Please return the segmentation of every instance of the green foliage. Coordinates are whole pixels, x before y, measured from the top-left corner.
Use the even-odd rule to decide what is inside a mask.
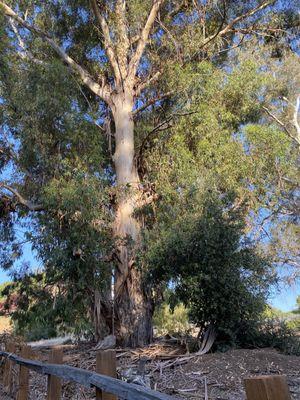
[[[300,296],[298,296],[296,300],[297,308],[288,314],[286,323],[289,328],[297,332],[299,336],[300,330]]]
[[[14,57],[12,48],[6,46],[6,57],[3,62],[9,58],[11,68],[8,73],[1,75],[1,94],[6,108],[0,121],[7,131],[6,139],[17,156],[13,164],[14,172],[23,183],[19,189],[25,196],[43,204],[44,211],[34,214],[23,208],[17,207],[1,198],[0,213],[3,209],[0,233],[0,248],[1,266],[9,270],[22,255],[22,242],[30,242],[44,270],[43,281],[36,282],[34,274],[26,269],[14,272],[19,298],[17,311],[13,316],[16,329],[20,334],[32,331],[32,336],[53,335],[60,331],[91,331],[91,321],[94,291],[107,285],[111,272],[111,265],[103,260],[112,250],[111,231],[111,217],[108,188],[111,184],[105,139],[95,121],[99,103],[85,88],[81,88],[81,83],[53,54],[49,47],[37,37],[28,38],[30,50],[47,62],[39,64]],[[78,3],[66,13],[54,5],[41,3],[42,10],[49,12],[42,19],[41,13],[35,22],[44,28],[49,29],[49,16],[56,8],[58,21],[57,33],[65,31],[68,23],[78,22]],[[25,232],[23,240],[18,240],[17,228]],[[32,9],[26,2],[21,2],[28,13]],[[8,164],[12,167],[9,157],[2,166],[4,171]],[[94,37],[89,36],[90,44]],[[5,36],[8,42],[12,40]]]
[[[300,317],[295,317],[297,318],[291,318],[286,321],[286,323],[287,327],[291,329],[292,331],[297,332],[298,336],[299,335],[300,329]]]
[[[296,238],[292,220],[286,220],[286,231],[290,229],[290,245],[284,242],[287,234],[276,235],[277,228],[283,221],[281,213],[282,187],[279,176],[295,176],[297,153],[286,134],[275,125],[262,122],[261,112],[264,102],[269,101],[270,90],[274,90],[275,81],[262,60],[249,54],[246,61],[244,52],[238,52],[234,63],[227,69],[216,68],[213,63],[205,62],[179,70],[172,77],[178,94],[177,105],[186,98],[187,110],[192,114],[178,120],[171,132],[158,139],[154,136],[145,164],[151,165],[149,181],[156,182],[156,188],[161,200],[152,211],[148,209],[149,231],[145,234],[148,250],[147,254],[151,277],[158,283],[163,279],[175,286],[175,300],[183,301],[190,311],[193,321],[202,326],[208,323],[215,323],[219,332],[219,341],[246,344],[247,331],[256,331],[255,326],[265,305],[270,285],[277,279],[271,264],[279,255],[279,242],[288,252],[290,257],[296,253],[292,243]],[[261,213],[267,215],[263,208],[272,209],[266,235],[259,234],[259,242],[254,228],[259,222]],[[267,236],[268,232],[273,235],[272,240]],[[274,224],[274,232],[269,228]]]
[[[147,238],[148,242],[152,239],[152,245],[147,254],[149,265],[152,266],[150,275],[154,282],[171,281],[174,286],[174,293],[173,300],[181,301],[188,307],[191,320],[203,329],[208,324],[213,324],[217,329],[219,336],[219,340],[237,342],[257,318],[263,310],[270,285],[274,280],[273,270],[268,260],[261,256],[253,246],[242,240],[243,228],[242,215],[233,209],[233,199],[217,197],[214,193],[207,193],[200,196],[196,194],[185,202],[186,210],[168,225],[162,224],[158,227],[159,233],[155,232]]]
[[[0,284],[0,300],[1,302],[5,301],[6,297],[6,289],[10,284],[10,282],[2,282],[4,283]]]
[[[267,305],[263,311],[262,314],[262,318],[268,320],[275,320],[284,319],[288,314],[274,307]]]
[[[47,339],[62,334],[69,333],[80,334],[83,332],[88,335],[92,335],[92,325],[89,316],[85,313],[88,306],[88,299],[75,297],[73,292],[71,294],[67,284],[48,285],[47,281],[48,277],[45,273],[37,273],[24,276],[19,280],[7,285],[2,293],[6,298],[6,304],[8,308],[11,299],[13,299],[16,307],[11,313],[11,317],[15,333],[24,336],[26,340],[30,340]]]
[[[211,63],[206,62],[184,69],[173,77],[177,84],[179,93],[185,82],[186,93],[178,96],[178,108],[185,99],[187,103],[185,111],[192,114],[178,120],[171,132],[158,139],[154,135],[152,145],[146,156],[145,162],[149,169],[149,181],[156,182],[156,189],[166,201],[175,201],[183,193],[202,184],[214,185],[220,192],[234,191],[241,201],[247,201],[254,214],[272,198],[273,202],[279,201],[282,192],[277,192],[278,176],[278,168],[283,173],[290,175],[294,169],[296,153],[291,153],[291,144],[287,137],[276,127],[261,123],[261,111],[264,95],[274,83],[260,67],[259,63],[252,60],[241,60],[228,72],[216,67]]]
[[[275,348],[287,354],[300,355],[300,340],[298,335],[294,328],[285,320],[273,318],[269,319],[263,318],[254,324],[251,331],[249,331],[244,335],[242,345],[246,346],[255,347],[270,347]]]
[[[158,335],[175,334],[185,335],[190,329],[190,325],[189,320],[188,311],[181,302],[173,308],[175,309],[171,309],[170,305],[166,303],[162,303],[156,310],[153,317],[153,324],[156,331]]]
[[[225,24],[216,2],[203,2],[208,7],[205,26],[197,19],[201,14],[193,2],[185,2],[176,22],[168,17],[165,22],[167,29],[160,27],[160,34],[152,35],[137,73],[142,81],[146,75],[164,67],[162,79],[150,83],[135,106],[172,89],[176,94],[135,117],[135,146],[141,186],[159,200],[136,211],[145,224],[144,251],[140,252],[140,264],[146,276],[164,286],[173,282],[177,298],[185,303],[193,320],[202,325],[213,322],[227,341],[238,341],[263,308],[268,289],[274,278],[270,263],[294,259],[298,231],[292,218],[297,214],[294,200],[297,193],[297,150],[284,131],[263,110],[266,105],[290,128],[299,75],[295,67],[297,59],[291,52],[293,45],[283,32],[294,31],[297,16],[290,4],[274,13],[269,8],[263,12],[263,23],[273,22],[277,33],[258,36],[236,47],[237,34],[229,34],[225,40],[217,38],[202,47],[204,40]],[[18,332],[33,331],[34,336],[51,336],[59,330],[89,330],[95,290],[105,288],[110,280],[113,264],[109,262],[114,246],[112,227],[115,211],[114,138],[110,109],[87,90],[77,76],[70,72],[44,40],[24,29],[19,30],[28,50],[42,62],[17,56],[18,40],[10,25],[0,13],[0,125],[0,169],[26,198],[44,205],[43,211],[35,214],[22,207],[17,207],[5,191],[0,200],[0,261],[3,268],[10,269],[23,253],[17,230],[21,228],[43,265],[44,273],[42,279],[21,272],[16,274],[16,285],[19,295],[19,309],[14,318]],[[91,24],[92,14],[88,1],[46,1],[7,1],[22,15],[27,13],[37,26],[53,35],[69,54],[96,79],[101,71],[113,87],[112,70],[104,51],[103,37],[96,22]],[[127,3],[128,29],[132,38],[139,34],[150,8],[150,1],[133,0]],[[227,17],[230,21],[250,9],[256,2],[229,1]],[[112,1],[103,3],[112,39],[118,37],[118,23]],[[167,305],[161,311],[169,320],[185,318],[185,310],[180,306],[172,317]],[[160,15],[169,14],[176,2],[167,1]],[[268,214],[267,238],[259,222]],[[251,17],[251,23],[260,20],[260,13]],[[281,100],[286,95],[290,101]]]
[[[298,296],[296,300],[297,305],[297,309],[293,312],[298,314],[300,314],[300,296]]]

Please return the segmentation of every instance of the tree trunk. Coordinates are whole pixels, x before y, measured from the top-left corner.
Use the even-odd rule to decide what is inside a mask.
[[[98,342],[104,339],[104,337],[112,333],[112,316],[111,297],[106,291],[95,289],[93,298],[91,304],[91,319],[93,323],[94,331],[94,339]]]
[[[115,123],[115,149],[114,160],[118,190],[117,205],[114,228],[114,233],[117,246],[117,262],[115,272],[115,300],[116,332],[118,341],[123,345],[135,347],[149,343],[152,339],[152,313],[153,309],[149,292],[142,281],[142,274],[137,269],[135,263],[136,252],[140,241],[141,223],[134,216],[134,211],[139,205],[140,199],[140,183],[134,160],[134,124],[131,113],[133,105],[133,96],[122,93],[116,96],[114,100],[113,114]]]

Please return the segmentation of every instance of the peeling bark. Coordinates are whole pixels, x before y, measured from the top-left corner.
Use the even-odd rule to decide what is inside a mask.
[[[112,327],[112,319],[111,300],[108,293],[95,289],[93,299],[91,306],[91,318],[93,323],[94,331],[94,337],[97,342],[101,340],[105,337],[111,333]]]

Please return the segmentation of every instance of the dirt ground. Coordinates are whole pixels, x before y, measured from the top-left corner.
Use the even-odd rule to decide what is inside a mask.
[[[241,400],[246,398],[244,390],[243,380],[248,377],[260,375],[283,374],[287,375],[290,391],[294,399],[300,399],[300,358],[295,356],[289,356],[283,355],[272,349],[261,349],[259,350],[232,350],[225,353],[206,354],[184,365],[165,375],[163,374],[158,380],[158,389],[163,388],[166,393],[180,395],[180,398],[187,398],[194,399],[204,398],[205,388],[205,381],[207,385],[209,398],[219,400]]]
[[[146,380],[150,382],[152,388],[168,394],[178,399],[204,399],[206,389],[210,400],[246,400],[243,384],[244,378],[257,375],[282,374],[287,375],[287,379],[293,400],[300,400],[300,357],[284,355],[273,349],[261,349],[247,350],[243,349],[231,350],[225,353],[212,353],[191,358],[183,357],[184,349],[177,345],[173,345],[157,343],[143,349],[131,350],[118,349],[117,353],[119,378],[134,376],[141,358],[146,360],[145,371]],[[64,345],[64,363],[81,368],[95,370],[95,362],[96,352],[91,344],[86,343],[78,345]],[[64,383],[63,388],[63,399],[82,400],[95,399],[95,390],[88,390],[71,383]],[[47,385],[46,378],[30,371],[31,400],[44,399]],[[50,349],[35,350],[35,358],[44,361],[48,360]],[[0,399],[6,399],[10,398],[0,392]],[[17,369],[14,375],[17,382]]]

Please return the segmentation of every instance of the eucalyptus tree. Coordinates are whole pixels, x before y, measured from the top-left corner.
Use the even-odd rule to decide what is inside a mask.
[[[100,199],[98,204],[105,204],[106,216],[113,218],[112,235],[114,239],[114,250],[108,259],[113,261],[114,276],[115,328],[119,339],[126,345],[135,345],[149,342],[152,336],[151,319],[153,310],[150,287],[142,278],[142,272],[136,263],[136,254],[140,246],[143,220],[136,211],[158,199],[153,184],[145,179],[145,164],[143,160],[143,153],[152,139],[152,133],[164,130],[175,117],[185,113],[176,102],[176,74],[187,66],[208,59],[221,59],[230,49],[241,45],[243,39],[249,35],[271,31],[267,10],[271,10],[275,2],[271,0],[258,2],[222,1],[177,1],[156,0],[143,2],[118,0],[114,1],[46,1],[0,1],[1,10],[6,19],[3,32],[5,39],[3,45],[8,59],[5,69],[17,62],[19,71],[31,70],[34,81],[34,70],[41,68],[50,79],[47,96],[52,99],[60,95],[61,86],[69,87],[73,75],[79,85],[80,94],[94,110],[81,115],[81,121],[91,126],[93,140],[92,146],[101,146],[101,167],[93,169],[94,176],[101,176],[108,181],[113,195]],[[4,182],[0,185],[5,191],[5,200],[8,208],[22,207],[36,213],[43,213],[56,206],[46,202],[42,187],[51,182],[51,165],[47,177],[43,179],[39,173],[39,188],[28,185],[33,171],[23,171],[23,181],[15,185]],[[147,136],[142,134],[142,116],[150,110],[170,109],[175,106],[167,120],[159,120]],[[5,157],[18,163],[21,159],[5,146]],[[80,108],[69,99],[74,114]],[[83,145],[89,145],[89,137],[85,132]],[[101,138],[95,141],[95,125]],[[49,74],[52,69],[59,70],[59,74]],[[56,92],[51,93],[52,78]],[[54,129],[59,129],[60,121],[56,121]],[[34,154],[37,159],[42,158],[43,154]],[[10,120],[12,126],[18,122]],[[70,98],[77,96],[70,92]],[[45,114],[52,112],[44,109]],[[107,141],[102,140],[106,134]]]

